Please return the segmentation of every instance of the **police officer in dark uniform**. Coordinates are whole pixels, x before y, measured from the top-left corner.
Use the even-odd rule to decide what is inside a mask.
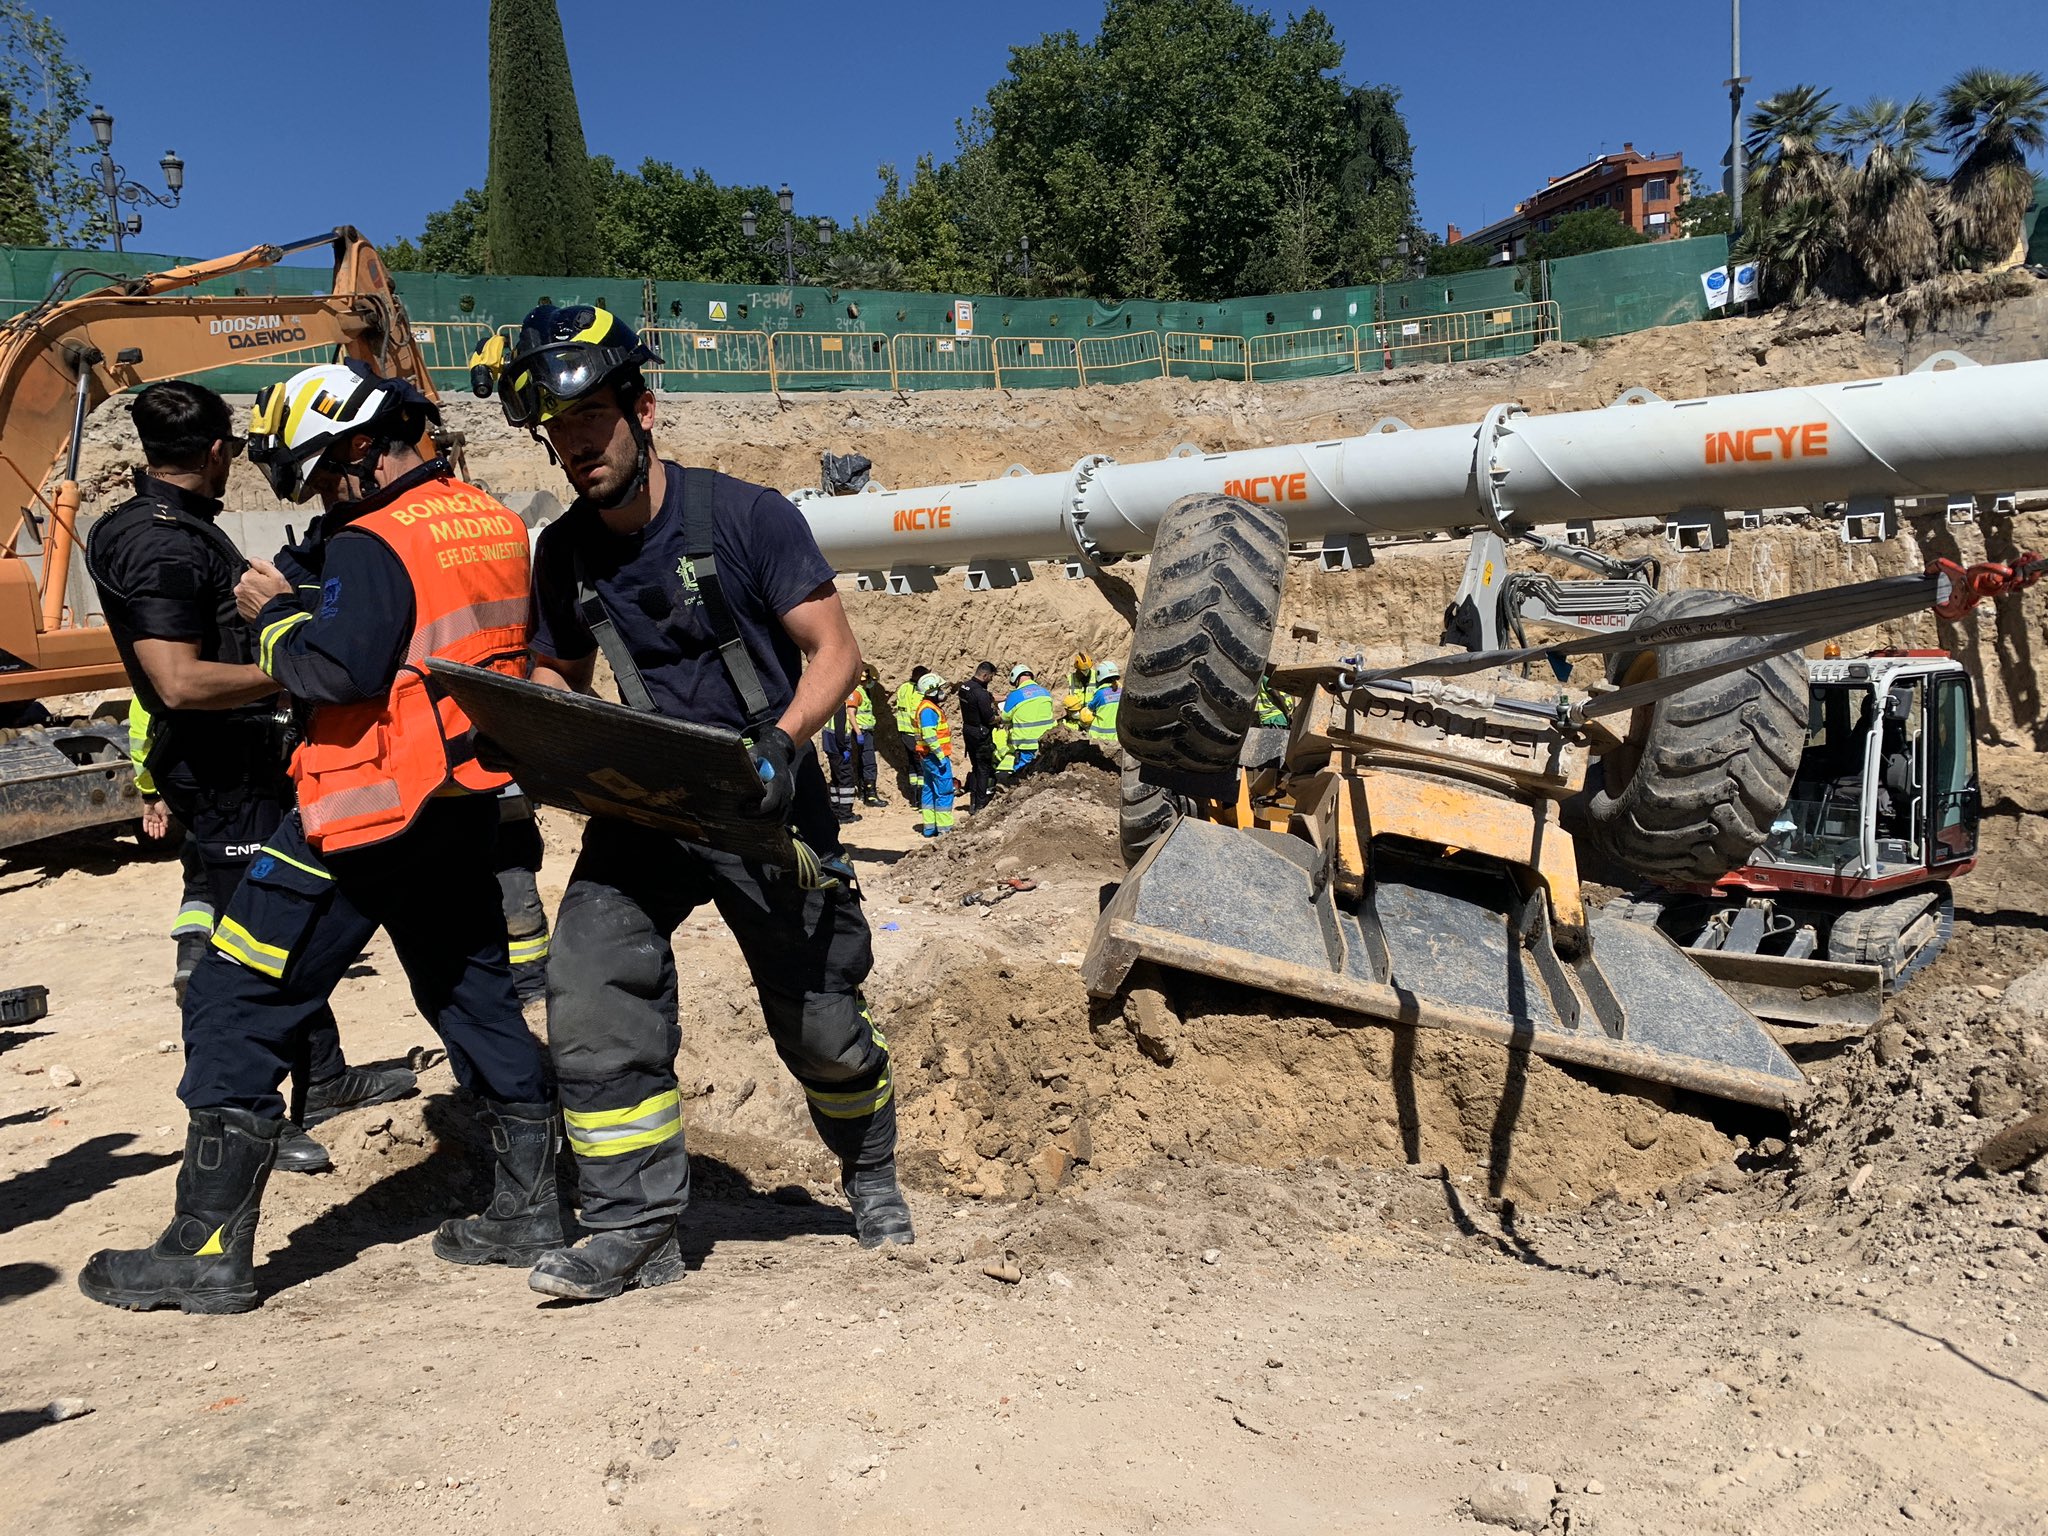
[[[184,380],[149,385],[134,401],[133,419],[148,467],[135,475],[135,496],[97,521],[87,541],[87,562],[129,679],[150,715],[145,760],[157,791],[196,846],[215,914],[225,909],[250,861],[293,805],[276,681],[257,668],[255,631],[236,612],[234,588],[247,562],[216,522],[233,460],[242,450],[226,401],[210,389]],[[322,1008],[294,1072],[302,1123],[315,1124],[347,1109],[394,1100],[415,1088],[415,1073],[402,1069],[373,1071],[346,1065],[332,1012]],[[316,1173],[332,1166],[326,1150],[293,1124],[280,1141],[277,1168]]]
[[[588,691],[601,645],[628,704],[678,719],[735,730],[747,739],[765,790],[757,814],[785,820],[814,857],[808,874],[765,867],[719,849],[659,837],[616,818],[592,817],[557,918],[547,986],[550,1046],[589,1239],[539,1259],[529,1281],[540,1293],[589,1300],[681,1277],[676,1223],[690,1195],[675,1059],[680,1044],[678,982],[670,937],[693,908],[712,902],[742,948],[777,1052],[805,1091],[816,1130],[837,1159],[862,1246],[912,1242],[912,1219],[895,1177],[896,1115],[888,1049],[860,990],[872,964],[872,942],[811,741],[860,680],[861,656],[823,556],[800,511],[766,487],[660,460],[651,441],[656,402],[640,370],[653,356],[626,325],[600,308],[542,306],[530,314],[510,349],[495,337],[479,356],[472,383],[497,390],[509,423],[545,433],[579,497],[540,537],[535,556],[535,680]]]

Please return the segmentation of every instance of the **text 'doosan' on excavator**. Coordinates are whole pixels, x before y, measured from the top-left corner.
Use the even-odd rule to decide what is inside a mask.
[[[354,228],[340,227],[321,235],[131,278],[78,269],[60,275],[45,300],[0,327],[0,682],[0,848],[132,817],[138,810],[122,722],[104,716],[71,723],[47,723],[34,701],[126,685],[113,637],[66,601],[72,566],[80,544],[78,471],[85,423],[95,407],[115,395],[164,378],[197,377],[229,364],[293,364],[357,358],[384,374],[407,376],[433,399],[434,386],[380,256]],[[333,278],[327,294],[222,295],[194,291],[201,284],[276,265],[290,254],[326,246],[333,252]],[[454,452],[453,441],[432,444],[435,452]]]

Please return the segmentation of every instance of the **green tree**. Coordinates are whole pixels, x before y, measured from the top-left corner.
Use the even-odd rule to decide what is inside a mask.
[[[1649,237],[1629,224],[1615,209],[1607,207],[1566,214],[1554,219],[1551,230],[1532,233],[1527,246],[1527,259],[1533,263],[1650,242]]]
[[[2018,249],[2024,217],[2035,193],[2026,158],[2048,146],[2048,83],[2041,74],[1974,69],[1963,72],[1943,93],[1939,123],[1947,136],[1947,151],[1956,161],[1948,187],[1960,252],[1976,264],[2008,265],[2023,255]]]
[[[929,292],[982,292],[994,287],[988,263],[971,251],[951,185],[951,167],[937,167],[930,154],[919,156],[910,185],[905,189],[895,165],[883,165],[878,172],[882,189],[870,214],[835,240],[835,258],[845,271],[864,266],[873,275],[889,275],[897,286]],[[888,286],[881,283],[859,281],[845,286]]]
[[[649,159],[635,172],[619,171],[606,156],[592,161],[598,208],[600,270],[662,280],[743,283],[780,281],[781,262],[745,241],[741,219],[750,207],[759,215],[763,232],[781,229],[773,191],[765,187],[721,186],[700,167],[686,175],[670,163]],[[806,221],[799,220],[801,238]]]
[[[1680,181],[1686,193],[1675,214],[1682,236],[1689,237],[1731,233],[1732,228],[1731,200],[1726,192],[1708,190],[1712,183],[1697,170],[1686,166],[1681,170]]]
[[[1766,294],[1802,299],[1817,285],[1833,290],[1851,287],[1846,254],[1846,160],[1828,147],[1835,131],[1836,111],[1825,88],[1803,83],[1762,100],[1750,116],[1744,148],[1751,167],[1747,184],[1746,224],[1737,253],[1760,261]]]
[[[1375,260],[1373,245],[1391,246],[1409,213],[1409,155],[1392,92],[1356,98],[1338,76],[1344,53],[1324,15],[1310,8],[1278,28],[1272,18],[1233,0],[1109,0],[1096,38],[1061,31],[1012,50],[1009,69],[961,133],[958,220],[968,250],[990,268],[1028,232],[1034,268],[1073,279],[1096,297],[1214,298],[1266,288],[1319,286]]]
[[[1849,161],[1842,178],[1845,215],[1842,245],[1868,288],[1882,294],[1934,275],[1942,265],[1945,244],[1921,154],[1935,134],[1933,107],[1919,97],[1905,104],[1881,97],[1842,112],[1833,128],[1834,143]]]
[[[547,276],[595,273],[600,249],[591,171],[555,0],[492,0],[489,16],[491,114],[485,228],[488,271]]]
[[[4,95],[0,95],[0,244],[30,246],[46,244],[49,231],[30,176],[28,158],[14,129],[13,105]]]
[[[1453,243],[1445,243],[1431,239],[1425,251],[1425,273],[1430,276],[1447,276],[1484,269],[1495,264],[1496,250],[1490,246],[1463,240]]]
[[[1399,106],[1399,91],[1385,85],[1353,88],[1344,97],[1344,152],[1337,176],[1338,224],[1335,281],[1346,285],[1377,282],[1384,265],[1396,256],[1399,238],[1406,233],[1414,246],[1426,238],[1416,223],[1413,188],[1413,145]]]
[[[1844,255],[1844,227],[1840,208],[1831,196],[1817,195],[1790,202],[1747,226],[1736,254],[1753,258],[1761,264],[1767,287],[1800,303],[1816,289],[1834,284]]]
[[[485,243],[486,210],[484,193],[472,187],[452,207],[427,215],[424,231],[417,242],[406,238],[379,248],[391,270],[435,271],[477,276],[487,270]]]
[[[89,75],[68,59],[64,34],[47,18],[39,15],[22,0],[0,0],[0,98],[11,104],[11,133],[20,153],[20,172],[28,186],[46,238],[59,245],[96,241],[107,236],[103,196],[90,165],[94,150],[75,141],[77,124],[86,112]]]

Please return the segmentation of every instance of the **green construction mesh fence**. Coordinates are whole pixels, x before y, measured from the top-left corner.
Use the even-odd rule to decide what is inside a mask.
[[[1575,340],[1612,335],[1701,319],[1708,313],[1702,275],[1727,263],[1727,239],[1719,235],[1625,247],[1548,262],[1549,296],[1557,303],[1563,339]]]

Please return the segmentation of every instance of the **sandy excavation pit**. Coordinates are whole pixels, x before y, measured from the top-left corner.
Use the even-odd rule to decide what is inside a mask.
[[[765,1036],[735,947],[708,909],[679,928],[685,1111],[698,1175],[684,1284],[586,1309],[540,1304],[515,1271],[456,1271],[433,1260],[425,1235],[470,1194],[475,1124],[442,1063],[425,1068],[422,1096],[324,1126],[335,1174],[273,1181],[258,1238],[265,1307],[229,1320],[102,1313],[73,1289],[91,1250],[146,1241],[163,1222],[182,1136],[168,939],[177,866],[93,839],[0,861],[0,963],[6,985],[49,984],[51,1018],[0,1034],[0,1320],[7,1328],[0,1495],[25,1530],[179,1532],[263,1523],[371,1533],[413,1524],[460,1531],[1331,1530],[1474,1533],[1502,1478],[1548,1488],[1537,1529],[1562,1532],[2048,1531],[2048,1201],[2041,1162],[1986,1176],[1970,1160],[1992,1132],[2048,1107],[2048,727],[2037,690],[2048,612],[2039,590],[1954,627],[1916,618],[1880,638],[1951,646],[1978,673],[1986,806],[1982,866],[1958,885],[1956,938],[1868,1041],[1812,1055],[1813,1103],[1795,1124],[1601,1081],[1466,1038],[1321,1017],[1282,999],[1182,977],[1125,1006],[1088,1000],[1077,967],[1116,859],[1114,773],[1078,746],[935,846],[919,841],[901,793],[848,830],[877,938],[872,1004],[893,1046],[918,1247],[890,1261],[854,1250],[833,1173]],[[819,449],[867,451],[892,485],[1066,463],[1090,447],[1127,457],[1336,435],[1394,413],[1417,425],[1477,419],[1497,399],[1578,409],[1644,383],[1669,397],[1890,372],[1938,347],[2039,356],[2048,304],[2030,298],[1910,339],[1856,316],[1695,326],[1493,365],[1282,385],[1170,385],[1018,395],[664,400],[664,436],[675,452],[781,485],[813,479]],[[847,597],[864,648],[892,687],[913,660],[957,677],[982,656],[1060,674],[1074,645],[1119,656],[1128,630],[1097,588],[1047,575],[1009,593]],[[1845,549],[1829,524],[1779,524],[1669,565],[1674,583],[1769,595],[2048,543],[2048,515],[2029,506],[1961,530],[1914,518],[1897,541]],[[1366,574],[1290,573],[1284,645],[1394,647],[1433,633],[1463,556],[1443,542],[1393,548]],[[336,998],[351,1056],[389,1062],[434,1044],[381,937]],[[475,471],[503,490],[556,486],[542,456],[458,400]],[[549,811],[543,895],[558,901],[578,829]],[[121,426],[97,422],[91,481],[119,485]],[[75,1396],[91,1411],[53,1423],[43,1405]],[[239,480],[230,505],[268,505]]]

